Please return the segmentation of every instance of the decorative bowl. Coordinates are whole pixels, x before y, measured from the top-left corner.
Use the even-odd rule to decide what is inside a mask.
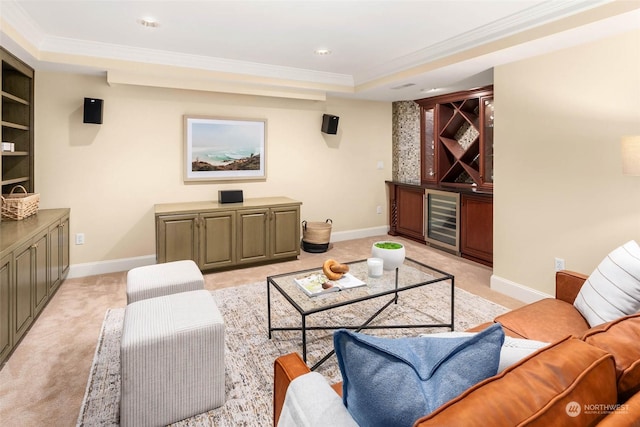
[[[402,265],[405,259],[405,247],[400,243],[389,241],[380,241],[373,244],[372,247],[371,257],[383,259],[383,270],[393,270]]]

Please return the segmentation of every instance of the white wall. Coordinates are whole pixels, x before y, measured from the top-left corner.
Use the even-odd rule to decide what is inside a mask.
[[[589,274],[606,254],[616,247],[632,239],[640,242],[640,177],[622,176],[620,142],[622,135],[640,135],[640,31],[629,33],[496,68],[494,73],[495,109],[494,275],[492,285],[498,289],[517,292],[519,286],[554,295],[554,257],[566,259],[566,268]]]
[[[335,232],[387,227],[387,199],[384,181],[391,178],[391,103],[332,99],[322,102],[121,85],[108,86],[104,77],[37,71],[35,89],[36,189],[41,195],[41,208],[71,207],[71,233],[86,233],[86,243],[81,246],[71,245],[71,264],[81,264],[153,255],[155,251],[153,205],[159,203],[216,199],[219,189],[242,189],[246,198],[269,196],[285,196],[302,201],[301,219],[316,221],[332,218]],[[187,184],[183,182],[183,118],[184,114],[226,117],[267,118],[267,181],[261,182],[209,183]],[[82,124],[83,97],[104,98],[104,123],[100,125]],[[340,116],[338,135],[327,135],[319,132],[323,113]],[[375,213],[378,205],[383,207],[383,215]],[[378,161],[383,161],[384,169],[376,169]]]

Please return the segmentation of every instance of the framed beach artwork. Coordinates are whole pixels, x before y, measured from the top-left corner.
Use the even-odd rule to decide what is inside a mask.
[[[266,180],[266,120],[260,119],[247,119],[219,118],[196,116],[184,116],[185,135],[184,142],[184,181],[244,180]]]

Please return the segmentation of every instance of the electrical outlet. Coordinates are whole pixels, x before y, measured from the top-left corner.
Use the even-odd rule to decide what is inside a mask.
[[[85,242],[85,234],[83,233],[77,233],[75,237],[75,241],[76,245],[83,245]]]
[[[565,260],[560,258],[555,257],[555,271],[565,270]]]
[[[376,211],[377,214],[382,214],[382,206],[377,206]]]

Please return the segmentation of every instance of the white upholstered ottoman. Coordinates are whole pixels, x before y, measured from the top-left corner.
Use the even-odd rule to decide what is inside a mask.
[[[127,274],[127,284],[126,288],[127,300],[127,304],[144,299],[167,295],[182,292],[204,289],[204,279],[200,270],[194,261],[190,260],[184,260],[132,268]]]
[[[210,292],[204,289],[137,301],[126,307],[121,343],[121,382],[120,425],[124,427],[131,426],[163,426],[221,406],[225,400],[224,329],[223,319]]]

